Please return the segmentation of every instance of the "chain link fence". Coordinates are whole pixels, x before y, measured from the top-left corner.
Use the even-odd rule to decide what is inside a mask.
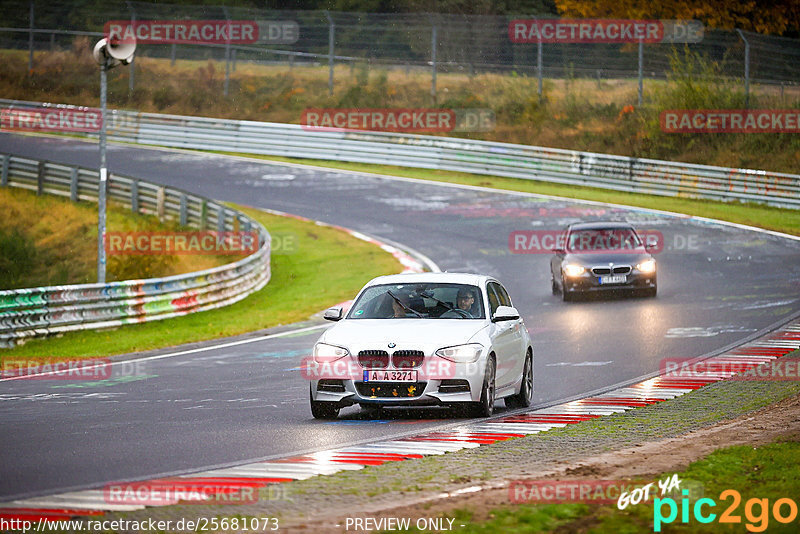
[[[641,57],[638,44],[541,44],[541,70],[537,65],[538,45],[512,43],[508,31],[510,17],[436,14],[384,14],[323,11],[259,10],[220,6],[190,6],[117,1],[104,3],[102,11],[60,0],[45,2],[11,1],[0,18],[0,49],[28,49],[31,69],[34,61],[33,51],[48,50],[69,46],[77,34],[100,38],[105,23],[111,20],[231,20],[294,21],[299,26],[299,36],[294,44],[226,45],[194,45],[144,44],[137,49],[137,57],[225,61],[226,81],[240,60],[271,64],[328,66],[330,70],[330,91],[335,89],[334,65],[362,64],[419,73],[421,68],[431,72],[431,94],[436,95],[436,73],[462,73],[470,75],[493,72],[557,79],[576,78],[609,79],[666,79],[671,73],[670,57],[677,51],[689,50],[719,63],[719,74],[741,83],[743,88],[750,83],[768,84],[782,87],[800,83],[800,40],[737,31],[705,30],[702,42],[689,44],[643,44]]]

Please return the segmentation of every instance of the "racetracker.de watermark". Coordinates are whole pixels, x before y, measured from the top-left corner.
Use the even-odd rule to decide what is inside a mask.
[[[800,110],[762,109],[753,110],[733,109],[678,109],[661,111],[660,116],[660,125],[663,132],[668,133],[800,133]]]
[[[654,254],[659,253],[665,249],[665,243],[663,233],[657,230],[647,230],[637,231],[642,243],[638,244],[630,239],[630,231],[618,230],[593,232],[585,231],[576,239],[570,243],[569,252],[582,254],[615,252],[636,254],[642,252],[642,245],[647,245],[647,252]],[[551,254],[556,249],[566,249],[566,235],[563,230],[521,230],[513,231],[509,234],[508,241],[509,250],[514,254]]]
[[[701,22],[693,20],[650,20],[616,19],[518,19],[510,22],[508,28],[509,39],[514,43],[640,43],[697,43],[703,39],[704,28]]]
[[[50,380],[98,380],[110,378],[112,374],[112,365],[110,360],[106,358],[97,358],[93,359],[71,360],[38,359],[34,360],[12,359],[3,359],[0,369],[0,379],[15,378]]]
[[[107,232],[105,236],[105,247],[107,255],[248,255],[257,251],[259,246],[258,232],[253,231],[243,232],[190,231],[186,232]]]
[[[800,381],[800,360],[789,358],[778,358],[761,363],[743,356],[728,356],[730,357],[713,358],[702,361],[690,358],[666,358],[661,360],[659,367],[663,377],[690,380],[694,379],[705,380],[713,380],[726,379],[744,381]]]
[[[301,117],[301,127],[306,130],[320,131],[335,130],[359,130],[397,132],[425,132],[429,133],[454,132],[483,132],[493,130],[496,123],[495,114],[491,109],[481,108],[462,108],[450,109],[428,108],[331,108],[323,109],[311,108],[305,110]]]
[[[42,108],[0,108],[0,130],[27,131],[78,132],[84,132],[91,133],[100,131],[102,123],[102,117],[100,109],[86,108],[40,107]]]
[[[218,20],[115,20],[107,22],[104,26],[104,36],[111,42],[118,44],[229,44],[294,44],[299,38],[299,26],[295,21]]]
[[[139,482],[124,482],[107,484],[103,489],[104,500],[107,504],[146,506],[164,506],[177,504],[234,505],[250,504],[262,501],[290,500],[285,487],[272,485],[265,486],[259,481],[245,481],[227,482],[223,480],[206,479],[162,479]]]

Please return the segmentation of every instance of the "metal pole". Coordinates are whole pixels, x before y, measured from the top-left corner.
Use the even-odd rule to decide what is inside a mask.
[[[431,56],[432,72],[431,89],[431,93],[433,100],[434,105],[436,104],[437,96],[436,86],[437,66],[437,26],[434,24],[432,27],[432,47]]]
[[[107,64],[101,65],[101,92],[100,96],[101,110],[101,125],[99,142],[100,146],[100,164],[98,194],[98,249],[97,272],[98,283],[105,283],[106,279],[106,258],[104,245],[106,229],[106,194],[107,174],[106,151],[106,110],[107,88]]]
[[[539,39],[537,50],[537,69],[538,87],[537,91],[538,93],[539,101],[541,104],[543,97],[543,43]]]
[[[33,69],[34,49],[34,36],[33,32],[34,24],[34,2],[35,1],[31,0],[29,4],[30,8],[29,15],[29,26],[30,30],[29,35],[29,55],[28,70],[29,74]]]
[[[745,75],[745,109],[749,109],[750,77],[750,47],[748,41],[741,30],[737,29],[739,35],[745,44]]]
[[[643,101],[643,49],[644,49],[642,40],[640,40],[638,50],[638,106],[642,107]]]
[[[129,96],[133,95],[135,80],[135,59],[132,59],[129,65]],[[131,5],[130,2],[126,2],[128,6],[131,11],[131,19],[132,27],[135,28],[136,14],[134,9]]]
[[[171,66],[175,66],[176,56],[176,44],[172,42],[171,49]]]
[[[334,50],[335,36],[335,23],[329,12],[326,9],[325,14],[328,20],[329,26],[329,47],[328,54],[329,76],[328,84],[329,86],[329,95],[333,96],[334,78],[334,56],[335,48]]]
[[[225,55],[226,69],[224,85],[224,96],[228,96],[229,92],[230,70],[230,23],[228,25],[228,29],[225,50]],[[228,22],[229,23],[230,19],[227,8],[223,6],[225,17]]]

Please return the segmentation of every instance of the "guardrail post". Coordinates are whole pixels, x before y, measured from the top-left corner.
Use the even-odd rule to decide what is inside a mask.
[[[187,223],[187,198],[185,194],[181,193],[180,196],[180,207],[179,224],[184,227]]]
[[[72,167],[70,174],[70,196],[71,202],[78,202],[78,167]]]
[[[139,182],[135,179],[131,179],[131,211],[138,214],[139,210]]]
[[[44,183],[45,163],[42,161],[38,161],[37,172],[37,195],[43,194],[44,187]]]
[[[0,176],[0,185],[4,187],[8,185],[8,178],[9,166],[11,155],[3,155],[2,169],[2,173]]]
[[[217,232],[222,234],[225,230],[225,212],[224,207],[220,206],[219,205],[217,213]]]
[[[165,205],[165,187],[158,187],[156,197],[156,209],[157,215],[160,221],[163,221],[164,217]]]
[[[205,231],[207,227],[207,205],[205,199],[201,199],[199,209],[199,226],[201,231]]]

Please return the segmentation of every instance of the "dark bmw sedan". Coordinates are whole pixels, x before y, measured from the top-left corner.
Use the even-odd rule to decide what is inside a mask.
[[[657,291],[657,269],[656,262],[650,252],[651,247],[646,245],[630,224],[621,222],[592,222],[571,224],[559,238],[550,263],[553,294],[562,294],[563,300],[567,301],[578,295],[593,292],[620,290],[631,290],[646,296],[655,296]]]

